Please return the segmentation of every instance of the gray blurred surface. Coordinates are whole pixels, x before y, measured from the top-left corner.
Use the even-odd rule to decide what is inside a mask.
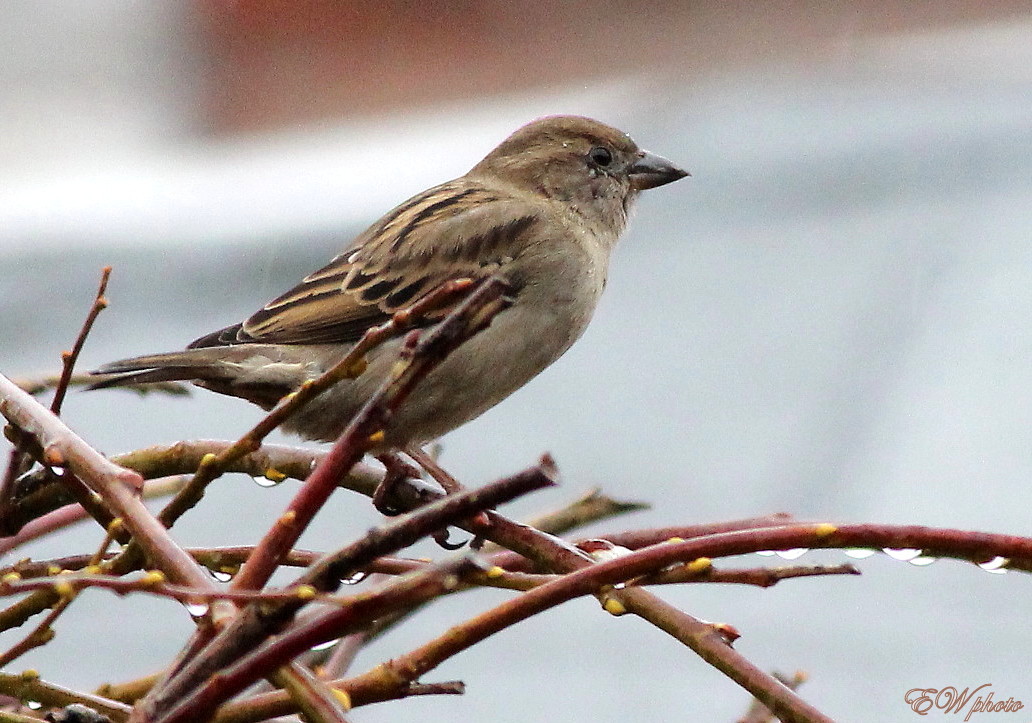
[[[1030,535],[1032,284],[1032,24],[873,40],[824,63],[744,70],[690,82],[658,77],[571,96],[518,99],[482,110],[440,137],[460,156],[422,167],[381,205],[342,209],[343,223],[245,234],[214,225],[209,246],[193,238],[217,209],[140,227],[138,243],[82,246],[41,219],[39,241],[0,247],[0,370],[16,374],[52,368],[77,331],[102,264],[115,264],[110,300],[84,355],[85,366],[139,352],[177,348],[202,333],[238,320],[335,253],[364,224],[420,186],[460,174],[505,132],[482,141],[485,126],[508,129],[544,112],[583,112],[621,126],[647,147],[688,166],[694,177],[646,195],[615,261],[606,296],[589,333],[559,363],[503,404],[445,440],[444,464],[470,485],[522,468],[549,449],[563,471],[563,488],[512,507],[523,513],[558,504],[590,486],[653,503],[654,510],[598,529],[720,520],[783,510],[811,519],[925,524]],[[768,590],[707,586],[662,589],[661,595],[701,618],[731,622],[744,634],[736,647],[764,668],[810,671],[803,695],[838,721],[910,720],[903,696],[909,688],[992,684],[998,696],[1032,700],[1028,663],[1032,585],[1026,574],[991,575],[972,565],[943,561],[920,569],[880,555],[860,562],[864,577],[790,581]],[[426,680],[464,679],[464,698],[415,699],[354,712],[355,721],[511,721],[735,720],[748,703],[738,687],[640,620],[603,615],[594,601],[578,601],[507,631],[428,675]],[[174,652],[191,625],[182,608],[93,592],[59,623],[57,642],[19,663],[68,686],[87,686],[153,669]],[[258,418],[247,404],[200,392],[187,401],[114,392],[70,395],[66,418],[87,439],[108,453],[181,438],[234,437]],[[240,544],[253,540],[288,499],[290,488],[261,489],[245,479],[227,479],[175,531],[185,543]],[[489,592],[445,601],[364,653],[359,669],[409,648],[504,595]],[[313,548],[337,547],[373,522],[365,501],[340,496],[302,542]],[[40,555],[92,549],[99,533],[87,526],[19,554]],[[828,553],[802,557],[802,562],[843,559]],[[337,203],[334,179],[320,191]],[[98,632],[113,644],[96,647]]]

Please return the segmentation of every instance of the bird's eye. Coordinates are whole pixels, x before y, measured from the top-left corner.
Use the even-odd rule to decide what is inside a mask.
[[[594,148],[589,152],[589,157],[593,163],[601,167],[609,166],[612,163],[613,159],[612,153],[607,148],[600,146]]]

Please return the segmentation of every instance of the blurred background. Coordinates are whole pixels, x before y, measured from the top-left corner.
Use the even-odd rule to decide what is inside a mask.
[[[554,453],[564,485],[509,509],[523,516],[559,505],[593,486],[654,505],[651,512],[597,526],[597,531],[730,519],[783,510],[810,519],[924,524],[1031,535],[1032,390],[1032,10],[1023,2],[538,2],[378,3],[270,0],[93,3],[3,3],[0,11],[0,371],[17,377],[55,369],[80,327],[104,265],[114,265],[109,301],[83,353],[82,368],[139,353],[176,349],[205,332],[240,320],[327,260],[384,211],[427,186],[462,174],[513,129],[542,114],[575,113],[597,117],[691,170],[692,178],[646,194],[614,261],[606,296],[588,333],[563,359],[502,405],[444,439],[443,464],[467,484],[483,483]],[[787,581],[770,590],[696,585],[658,592],[698,617],[731,623],[744,634],[736,647],[763,668],[810,672],[802,694],[837,721],[910,720],[907,689],[992,684],[997,697],[1032,701],[1026,654],[1032,643],[1030,577],[947,560],[919,568],[879,554],[859,562],[864,576]],[[426,677],[467,681],[465,697],[420,698],[354,711],[355,721],[597,720],[735,720],[749,704],[745,692],[667,637],[630,617],[611,619],[591,600],[572,603],[497,636]],[[58,623],[55,642],[17,662],[60,684],[85,688],[149,672],[172,656],[193,625],[183,607],[90,591]],[[248,404],[202,392],[184,400],[111,391],[70,395],[64,417],[89,441],[110,454],[178,439],[235,438],[259,417]],[[228,477],[174,531],[191,546],[253,542],[295,489]],[[438,604],[364,653],[357,670],[410,648],[506,594],[485,592]],[[301,542],[316,550],[341,546],[376,521],[365,500],[340,494]],[[94,549],[100,530],[86,525],[13,554],[47,557]],[[841,553],[809,554],[798,562],[843,561]],[[0,637],[5,649],[26,631]],[[777,562],[752,555],[745,565]]]

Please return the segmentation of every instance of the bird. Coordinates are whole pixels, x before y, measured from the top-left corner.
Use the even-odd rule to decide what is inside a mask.
[[[690,174],[667,159],[639,148],[627,134],[592,118],[556,114],[535,120],[516,130],[462,176],[415,195],[382,216],[331,261],[243,321],[198,338],[181,351],[140,356],[107,363],[90,373],[100,376],[92,388],[181,380],[270,409],[283,397],[335,365],[367,331],[452,280],[502,277],[511,302],[486,328],[456,349],[415,388],[391,419],[378,446],[379,451],[401,450],[430,442],[492,408],[559,358],[585,331],[605,285],[611,252],[624,230],[638,193],[679,180]],[[365,372],[323,391],[284,423],[284,429],[310,441],[333,442],[391,372],[403,341],[396,338],[370,351]],[[440,323],[440,316],[422,321],[425,326]]]

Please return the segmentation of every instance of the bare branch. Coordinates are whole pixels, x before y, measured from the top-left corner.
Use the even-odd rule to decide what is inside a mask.
[[[306,721],[310,723],[347,723],[345,712],[351,705],[346,693],[331,688],[305,668],[297,663],[278,668],[270,677],[271,681],[288,692]]]
[[[63,366],[61,375],[55,388],[55,393],[50,409],[55,415],[60,416],[61,409],[75,365],[87,337],[99,313],[108,306],[108,302],[104,295],[112,269],[108,266],[103,268],[100,283],[94,301],[78,335],[71,351],[61,353]]]
[[[777,716],[759,700],[754,698],[745,716],[739,719],[736,723],[775,723]],[[778,672],[774,671],[771,676],[793,691],[797,690],[804,683],[809,679],[805,671],[797,671],[790,677]]]
[[[126,526],[154,564],[173,580],[184,584],[203,587],[212,583],[188,556],[173,542],[165,528],[144,506],[137,493],[144,481],[137,473],[114,464],[83,441],[48,410],[4,376],[0,374],[0,412],[13,424],[37,440],[42,449],[45,461],[53,467],[66,467],[93,490],[123,521]]]
[[[27,671],[19,675],[0,673],[0,692],[20,700],[36,701],[48,707],[60,708],[78,703],[82,704],[107,716],[117,723],[126,721],[131,710],[129,706],[100,696],[76,692],[44,681],[33,671]]]
[[[410,544],[435,530],[463,519],[534,489],[553,484],[548,467],[539,467],[483,487],[447,497],[394,520],[371,532],[364,538],[313,566],[298,581],[298,585],[310,585],[323,590],[334,590],[342,578],[380,555]],[[232,661],[239,660],[268,634],[280,630],[301,605],[299,601],[275,606],[249,607],[214,639],[203,656],[194,659],[169,681],[155,698],[157,709],[165,702],[178,704],[172,711],[154,720],[169,723],[179,720],[192,720],[191,716],[200,716],[220,700],[208,686],[203,698],[183,700],[189,692],[209,679],[214,670],[222,671]]]

